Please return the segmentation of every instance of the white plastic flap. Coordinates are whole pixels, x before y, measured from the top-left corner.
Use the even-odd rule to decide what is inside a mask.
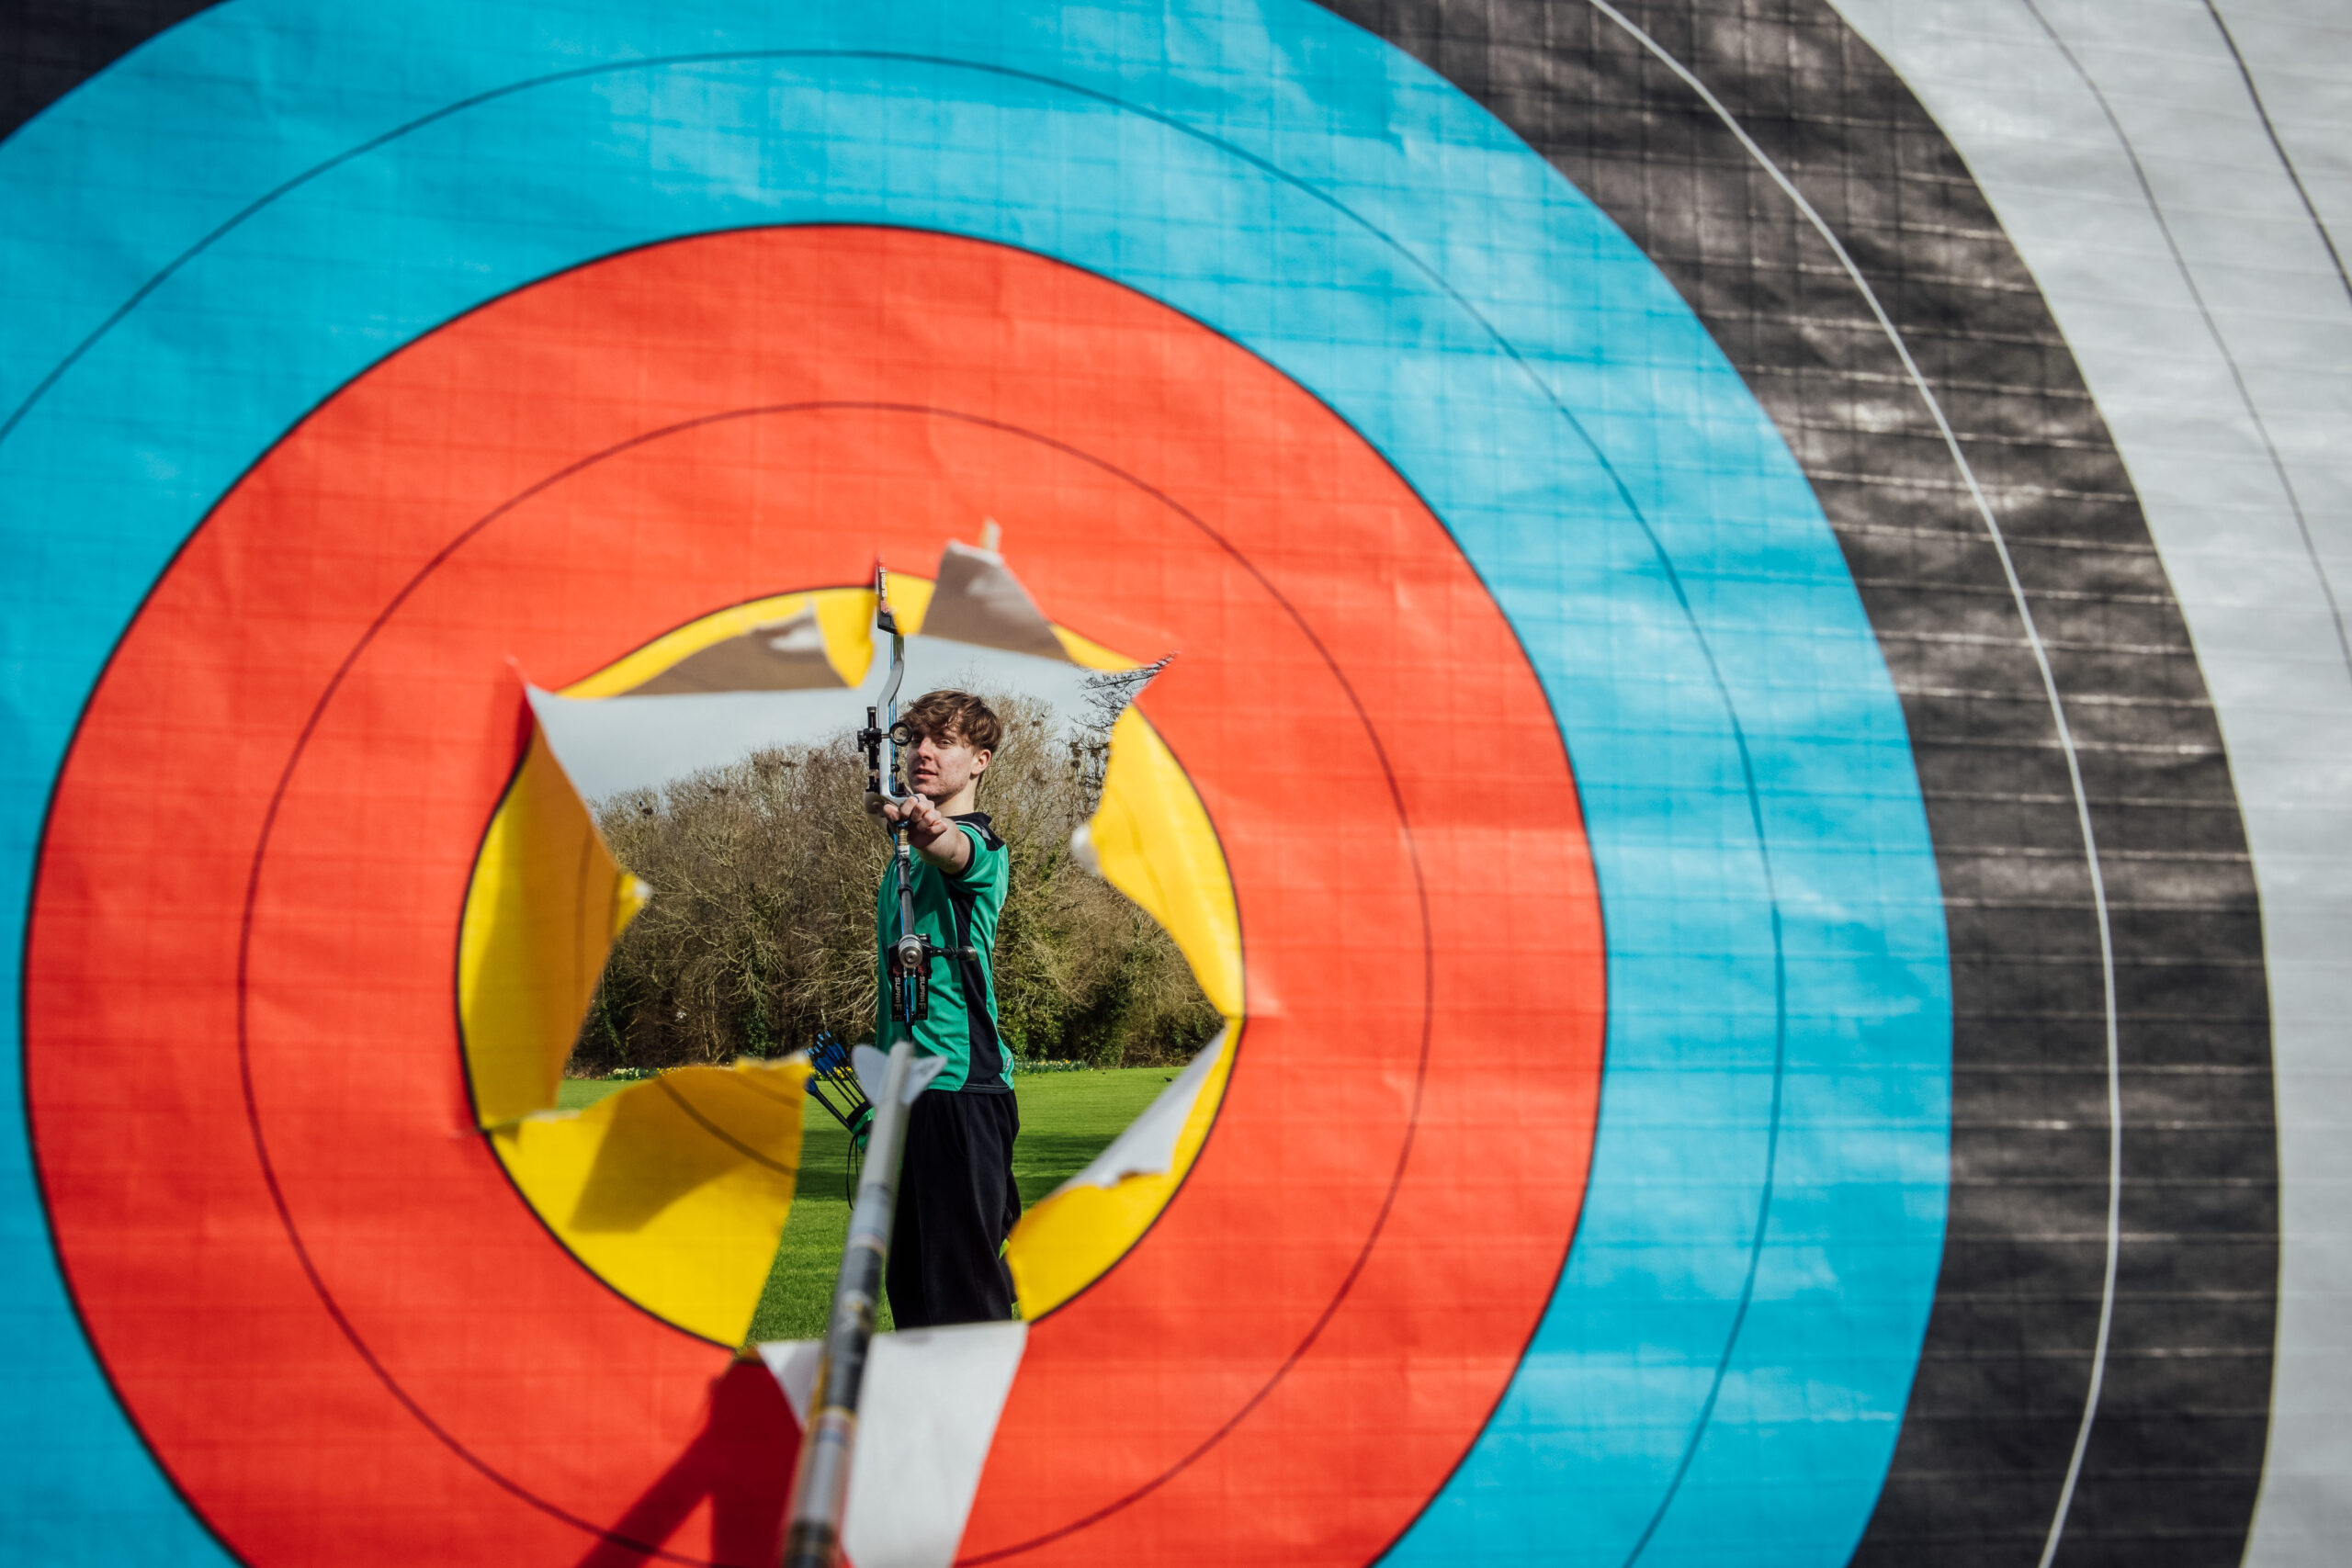
[[[869,1352],[853,1454],[842,1543],[856,1568],[949,1568],[963,1533],[998,1421],[1025,1348],[1027,1325],[1011,1322],[974,1324],[877,1335]],[[815,1341],[763,1344],[758,1348],[805,1427],[820,1348]]]
[[[1058,1193],[1084,1184],[1109,1189],[1129,1175],[1160,1175],[1172,1168],[1182,1131],[1227,1041],[1225,1030],[1220,1032],[1141,1114],[1088,1166],[1057,1190]]]

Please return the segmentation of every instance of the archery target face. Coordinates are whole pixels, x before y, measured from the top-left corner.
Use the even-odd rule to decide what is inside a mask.
[[[1526,78],[1457,57],[1473,23],[1445,6],[1363,17],[1443,70],[1303,6],[1144,15],[950,7],[729,17],[568,11],[560,47],[520,5],[331,17],[243,3],[199,18],[65,106],[18,159],[73,147],[172,193],[123,216],[119,288],[67,243],[24,250],[28,293],[74,303],[22,328],[0,480],[62,592],[28,619],[44,652],[31,740],[56,783],[26,954],[26,1049],[43,1196],[76,1312],[146,1450],[86,1379],[68,1401],[111,1473],[153,1490],[151,1453],[230,1549],[255,1562],[315,1556],[752,1560],[775,1518],[789,1421],[718,1351],[634,1314],[559,1255],[464,1124],[447,982],[465,867],[519,744],[508,657],[553,685],[718,605],[926,556],[983,513],[1012,522],[1046,614],[1113,647],[1187,651],[1144,705],[1197,784],[1235,870],[1250,1005],[1227,1107],[1187,1186],[1136,1253],[1035,1333],[965,1540],[970,1561],[1718,1559],[1766,1540],[1792,1562],[1916,1541],[1931,1478],[2023,1443],[2053,1485],[2080,1408],[1939,1375],[2006,1332],[2081,1376],[2102,1252],[2073,1222],[2106,1195],[2099,1100],[2118,1061],[2239,1063],[2233,1136],[2257,1136],[2258,1006],[2188,1039],[2159,1017],[2180,959],[2246,941],[2229,911],[2095,899],[2083,818],[2126,840],[2184,810],[2233,842],[2226,766],[2130,491],[2030,286],[1942,143],[1883,69],[1840,42],[1841,157],[1855,186],[1956,209],[1992,285],[1906,259],[1891,323],[1732,126],[1809,124],[1771,97],[1771,69],[1583,10],[1520,53],[1577,123],[1538,114]],[[276,82],[288,138],[203,135],[244,80]],[[2139,1319],[2132,1344],[2258,1341],[2260,1325]],[[1754,91],[1713,109],[1658,62],[1680,50]],[[2163,1449],[2153,1426],[2084,1471],[2094,1494]],[[111,104],[159,94],[178,137],[137,143]],[[1913,329],[1939,312],[1989,327],[1997,364]],[[2130,661],[2154,658],[2185,697],[2134,704]],[[1896,254],[1954,224],[1904,215],[1883,231]],[[2258,1215],[2222,1211],[2213,1234],[2265,1246]],[[425,1063],[387,1097],[365,1064]],[[2007,1203],[2051,1209],[2020,1247]],[[1987,1506],[2014,1534],[2041,1496]]]

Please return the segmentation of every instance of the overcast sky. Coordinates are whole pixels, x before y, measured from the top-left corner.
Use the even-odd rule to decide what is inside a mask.
[[[706,694],[571,700],[534,689],[530,699],[555,753],[581,794],[591,802],[740,760],[757,749],[821,740],[863,726],[865,706],[876,699],[888,671],[888,647],[878,649],[862,689]],[[1083,712],[1081,694],[1086,671],[1068,663],[943,639],[914,637],[907,641],[907,674],[899,694],[900,707],[930,689],[955,687],[1025,694],[1049,703],[1067,722]]]

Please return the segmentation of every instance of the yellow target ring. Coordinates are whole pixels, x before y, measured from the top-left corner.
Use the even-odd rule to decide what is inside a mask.
[[[733,1346],[747,1335],[797,1189],[807,1066],[799,1057],[678,1069],[632,1086],[576,1112],[555,1109],[562,1071],[613,939],[643,903],[644,888],[615,862],[543,735],[536,734],[483,838],[468,892],[460,935],[457,1000],[476,1120],[519,1193],[571,1255],[617,1292],[684,1331]],[[1069,1299],[1124,1256],[1171,1199],[1205,1139],[1225,1088],[1241,1019],[1243,990],[1238,925],[1231,878],[1206,811],[1181,765],[1141,712],[1130,707],[1114,725],[1101,804],[1086,829],[1100,873],[1169,931],[1227,1028],[1183,1118],[1168,1167],[1069,1187],[1035,1205],[1017,1226],[1007,1251],[1024,1317],[1035,1318]],[[772,596],[721,609],[652,641],[562,690],[565,697],[602,698],[630,691],[699,653],[759,628],[808,614],[821,632],[826,660],[847,685],[862,682],[871,660],[872,591],[842,588]],[[1053,630],[1074,662],[1093,670],[1133,669],[1138,663],[1057,626]],[[903,627],[919,629],[933,583],[892,573],[892,601]]]

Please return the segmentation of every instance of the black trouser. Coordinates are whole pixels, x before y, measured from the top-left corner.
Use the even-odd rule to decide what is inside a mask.
[[[920,1094],[911,1107],[887,1270],[888,1298],[896,1326],[902,1329],[967,1322],[1008,1320],[1012,1316],[1012,1280],[999,1251],[1022,1209],[1010,1162],[1019,1123],[1016,1096],[1010,1092],[932,1091]]]

